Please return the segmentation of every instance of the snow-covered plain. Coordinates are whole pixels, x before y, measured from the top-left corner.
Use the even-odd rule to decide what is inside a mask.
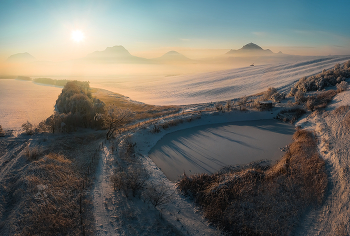
[[[53,114],[55,103],[58,97],[61,92],[62,88],[51,86],[44,86],[36,84],[30,81],[17,80],[13,79],[0,79],[0,125],[6,129],[18,129],[24,123],[28,121],[34,124],[37,124],[48,117]]]
[[[280,88],[282,91],[302,77],[315,74],[332,67],[337,63],[341,63],[350,59],[350,56],[330,56],[303,60],[255,66],[251,66],[240,68],[189,75],[173,76],[146,76],[148,77],[135,76],[115,78],[111,77],[99,78],[88,78],[92,87],[96,87],[108,90],[128,96],[132,100],[154,105],[182,105],[222,101],[258,93],[263,91],[270,87]]]

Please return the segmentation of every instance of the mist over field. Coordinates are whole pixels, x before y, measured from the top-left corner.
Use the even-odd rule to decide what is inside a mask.
[[[20,235],[153,236],[272,235],[342,236],[350,235],[350,144],[350,33],[348,29],[350,2],[342,0],[295,1],[273,1],[139,0],[72,0],[49,1],[27,0],[0,0],[0,235],[16,236]]]

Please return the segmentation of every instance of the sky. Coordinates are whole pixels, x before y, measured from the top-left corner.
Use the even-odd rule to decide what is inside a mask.
[[[161,0],[86,0],[82,1],[54,0],[0,0],[0,60],[6,60],[11,54],[27,52],[39,60],[49,60],[56,61],[80,58],[91,52],[103,50],[107,47],[118,45],[122,45],[134,55],[151,58],[159,56],[170,50],[177,50],[191,57],[201,57],[223,52],[230,49],[238,49],[248,43],[253,42],[264,48],[268,48],[275,52],[281,51],[288,54],[311,55],[350,54],[350,15],[348,11],[350,7],[350,1],[344,0],[275,0],[232,0],[228,1],[188,0],[165,1]],[[70,38],[73,30],[81,30],[86,38],[81,42],[76,42]]]

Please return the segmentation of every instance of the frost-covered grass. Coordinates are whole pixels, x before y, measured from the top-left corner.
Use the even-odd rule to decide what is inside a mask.
[[[325,69],[320,73],[308,77],[304,77],[299,80],[291,89],[289,96],[293,96],[299,91],[304,93],[310,91],[322,90],[327,87],[335,86],[335,85],[339,84],[340,88],[340,90],[344,88],[340,84],[343,83],[346,79],[350,78],[350,60],[342,64],[336,64],[333,68],[326,70]]]
[[[325,172],[325,163],[319,156],[317,148],[317,141],[312,133],[302,130],[297,130],[293,137],[295,141],[289,146],[289,150],[279,162],[266,170],[266,166],[257,165],[253,168],[233,170],[210,175],[204,174],[189,176],[185,175],[178,185],[182,192],[192,197],[197,204],[202,207],[204,216],[212,223],[230,234],[249,235],[288,235],[297,224],[300,216],[307,207],[322,203],[327,185],[327,176]]]

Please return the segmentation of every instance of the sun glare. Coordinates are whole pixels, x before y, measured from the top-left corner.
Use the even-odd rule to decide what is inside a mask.
[[[84,40],[85,37],[83,32],[80,30],[76,30],[72,31],[71,35],[71,39],[76,42],[80,42]]]

